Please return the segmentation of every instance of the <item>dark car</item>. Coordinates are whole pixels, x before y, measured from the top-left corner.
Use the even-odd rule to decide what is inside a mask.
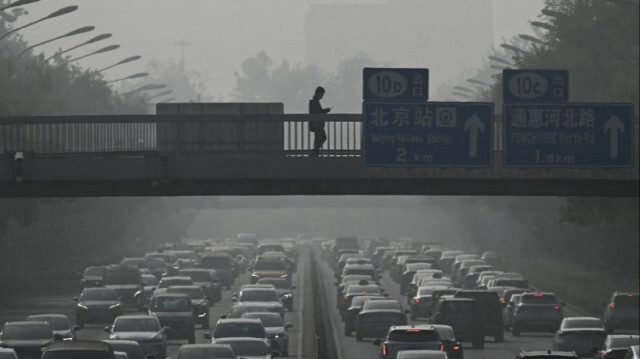
[[[112,323],[114,319],[122,313],[122,306],[121,299],[116,290],[112,288],[92,287],[94,288],[85,288],[79,296],[74,298],[77,303],[75,309],[76,319],[76,323],[81,329],[85,324],[92,323]]]
[[[285,308],[289,311],[293,311],[293,295],[292,291],[296,288],[293,286],[291,286],[287,280],[283,278],[260,278],[256,284],[273,284]]]
[[[432,324],[442,324],[451,326],[455,332],[457,340],[464,342],[473,342],[473,349],[480,349],[484,348],[484,336],[482,324],[475,299],[461,298],[451,298],[449,299],[441,298],[434,308],[434,313],[431,318]]]
[[[103,279],[106,267],[104,266],[89,266],[82,272],[80,280],[80,285],[81,289],[88,287],[99,287],[103,285]]]
[[[434,298],[434,294],[441,295],[454,295],[459,289],[440,286],[425,286],[423,287],[419,287],[415,296],[410,301],[410,318],[413,320],[423,317],[431,317],[433,308],[437,299]]]
[[[373,344],[380,347],[380,359],[395,359],[399,351],[410,350],[415,350],[426,349],[443,351],[443,345],[437,330],[432,325],[393,325],[388,328],[384,340],[380,339],[373,340]]]
[[[158,318],[162,326],[168,327],[167,335],[167,339],[187,339],[190,344],[195,344],[195,331],[194,308],[189,295],[181,293],[161,293],[153,296],[149,307],[149,314],[154,315]]]
[[[478,312],[479,313],[484,335],[493,337],[496,342],[504,342],[504,326],[502,308],[498,294],[494,292],[486,290],[460,290],[453,296],[456,298],[468,298],[476,300],[476,304]]]
[[[0,347],[13,348],[20,359],[39,359],[42,353],[42,349],[54,340],[54,335],[49,323],[42,321],[38,322],[34,321],[15,321],[11,322],[6,322],[0,333]]]
[[[53,331],[55,338],[65,340],[76,340],[76,331],[81,328],[78,326],[72,326],[70,321],[67,315],[63,314],[39,314],[37,315],[31,315],[27,316],[26,321],[44,321],[48,323]]]
[[[455,332],[451,326],[448,325],[436,324],[431,325],[435,328],[443,344],[444,350],[447,353],[448,359],[464,359],[464,353],[463,348],[461,344],[456,338]]]
[[[143,285],[142,289],[134,294],[134,297],[137,303],[138,311],[144,311],[144,308],[148,306],[151,298],[159,283],[157,277],[151,274],[142,274],[141,276]]]
[[[67,341],[53,342],[45,348],[42,354],[42,359],[84,359],[88,358],[95,359],[116,359],[114,351],[110,344],[101,341],[85,340],[80,341]]]
[[[362,341],[364,337],[380,338],[387,334],[389,327],[395,325],[407,325],[406,313],[409,312],[404,310],[401,305],[396,299],[387,299],[383,300],[366,300],[356,319],[355,332],[356,341]]]
[[[345,311],[343,312],[344,330],[344,336],[350,336],[355,329],[356,321],[358,315],[364,304],[364,302],[370,299],[374,300],[379,299],[387,299],[383,296],[363,295],[361,296],[355,296],[352,300],[350,307]]]
[[[560,303],[554,293],[533,292],[531,293],[523,293],[513,312],[513,321],[511,331],[514,336],[518,336],[524,331],[539,331],[556,333],[564,317],[562,307],[565,303]]]
[[[153,315],[123,315],[116,318],[111,326],[105,327],[105,331],[109,333],[109,340],[130,340],[138,342],[143,351],[147,355],[152,354],[155,358],[162,359],[166,358],[167,352],[167,340],[165,332],[170,328],[162,327],[157,317]]]
[[[142,290],[143,284],[140,269],[133,266],[116,265],[107,267],[104,274],[104,286],[108,288],[112,288],[116,290],[122,301],[122,304],[127,307],[137,307],[135,293]]]
[[[606,338],[602,347],[595,356],[595,359],[624,359],[628,351],[629,347],[640,344],[640,336],[628,334],[609,334]]]
[[[604,310],[604,320],[606,328],[611,332],[628,330],[631,331],[638,331],[640,327],[639,309],[640,305],[640,295],[637,293],[630,293],[614,292]]]
[[[180,269],[177,276],[185,276],[190,277],[195,285],[201,286],[207,297],[211,299],[210,303],[212,306],[214,302],[219,302],[222,298],[222,283],[216,271],[212,269],[206,269],[191,268],[187,269]]]
[[[208,297],[206,297],[204,292],[200,286],[194,285],[190,286],[172,286],[166,289],[166,293],[179,293],[188,295],[192,303],[193,309],[193,313],[195,318],[196,324],[200,324],[203,329],[208,329],[210,326],[210,306]]]
[[[203,255],[199,262],[199,267],[206,269],[215,269],[219,277],[226,289],[230,289],[234,281],[233,275],[234,267],[233,259],[229,254],[221,252],[216,253],[214,252],[210,252]]]

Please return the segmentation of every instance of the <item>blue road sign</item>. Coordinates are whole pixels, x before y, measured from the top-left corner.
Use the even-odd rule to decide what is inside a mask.
[[[445,167],[490,167],[492,163],[493,141],[493,103],[440,102],[418,103],[387,103],[363,102],[363,161],[365,165],[380,166],[422,166]]]
[[[568,101],[569,97],[569,87],[568,70],[559,70],[505,69],[503,72],[503,98],[504,102],[531,103],[564,103]]]
[[[620,103],[569,103],[565,104],[504,104],[504,167],[632,167],[634,163],[634,112],[632,104]]]
[[[406,102],[417,101],[428,101],[428,90],[429,70],[425,68],[364,68],[363,73],[363,99],[366,101],[381,101],[385,102],[394,101],[402,101]]]

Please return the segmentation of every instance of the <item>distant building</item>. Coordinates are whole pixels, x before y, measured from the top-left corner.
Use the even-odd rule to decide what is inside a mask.
[[[331,70],[340,62],[360,53],[366,54],[378,62],[384,62],[400,67],[425,67],[430,69],[430,92],[434,93],[437,86],[458,76],[462,71],[478,68],[491,49],[493,36],[493,21],[492,0],[354,0],[337,3],[321,0],[309,1],[309,9],[305,21],[306,42],[305,61],[308,65],[315,64]]]

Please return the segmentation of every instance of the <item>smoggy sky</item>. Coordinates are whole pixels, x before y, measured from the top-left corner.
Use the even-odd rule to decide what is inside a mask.
[[[176,43],[185,39],[184,57],[187,70],[195,70],[205,79],[208,95],[219,101],[229,101],[235,82],[234,72],[240,71],[242,61],[264,50],[278,65],[284,58],[296,65],[316,64],[324,71],[333,71],[336,63],[358,52],[373,54],[374,60],[387,61],[399,67],[427,67],[431,70],[430,81],[431,94],[439,86],[481,65],[493,46],[498,46],[503,40],[521,33],[534,34],[528,21],[535,20],[544,4],[543,0],[163,0],[42,0],[24,7],[29,13],[18,20],[15,26],[20,26],[43,17],[64,6],[79,5],[76,12],[42,22],[20,31],[25,40],[33,44],[64,34],[79,27],[92,25],[97,28],[92,32],[60,40],[34,48],[35,53],[44,52],[47,57],[59,49],[67,49],[102,33],[113,33],[112,38],[74,50],[70,55],[77,57],[112,44],[122,45],[118,50],[89,57],[76,63],[87,69],[101,69],[133,55],[141,55],[142,59],[104,72],[105,79],[116,79],[145,70],[145,65],[151,60],[181,62],[183,48]],[[423,15],[425,30],[419,30],[421,16],[414,14],[406,17],[406,9],[398,12],[383,10],[383,15],[376,15],[375,6],[383,7],[392,4],[416,7],[416,13]],[[348,6],[350,13],[335,9],[338,4]],[[393,45],[395,49],[387,54],[379,49]],[[304,30],[307,23],[315,25],[311,34]],[[420,45],[416,41],[417,32],[426,39]],[[350,15],[328,16],[332,11]],[[421,64],[417,59],[428,58]]]

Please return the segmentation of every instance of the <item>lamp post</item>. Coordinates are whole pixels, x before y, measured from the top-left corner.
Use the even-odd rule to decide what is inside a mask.
[[[488,56],[489,59],[500,63],[509,66],[514,66],[512,63],[506,60],[496,56]]]
[[[140,78],[144,77],[149,76],[149,73],[145,72],[141,72],[139,73],[133,74],[126,77],[113,80],[106,82],[108,84],[124,80],[131,79]]]
[[[65,50],[56,53],[48,58],[44,60],[45,63],[55,57],[71,51],[85,45],[89,44],[109,38],[113,35],[109,33],[105,33],[94,37],[93,38],[82,43]]]
[[[120,45],[110,45],[105,47],[88,54],[69,60],[59,65],[59,66],[63,66],[69,63],[94,55],[114,50],[120,48]]]
[[[522,53],[526,53],[526,51],[514,45],[504,43],[500,45],[500,46],[508,50],[510,50],[516,53],[517,54]]]
[[[0,36],[0,40],[9,35],[15,32],[38,23],[49,19],[64,15],[77,10],[79,6],[72,5],[74,6],[68,6],[60,9],[42,18],[35,21],[19,27],[11,30]]]
[[[35,2],[39,1],[41,0],[20,0],[18,1],[17,1],[4,7],[0,8],[0,11],[3,11],[10,8],[21,6]]]
[[[72,31],[63,35],[58,36],[53,38],[27,47],[17,55],[14,59],[15,62],[22,54],[23,54],[29,50],[38,46],[52,42],[59,39],[76,35],[94,30],[96,28],[93,26],[85,26]]]
[[[157,98],[162,96],[167,95],[173,92],[173,90],[165,90],[153,96],[149,97],[149,100]]]
[[[141,58],[141,56],[137,55],[136,56],[132,56],[124,59],[114,64],[99,70],[97,71],[100,72],[101,72],[119,65],[134,61],[135,61]]]

